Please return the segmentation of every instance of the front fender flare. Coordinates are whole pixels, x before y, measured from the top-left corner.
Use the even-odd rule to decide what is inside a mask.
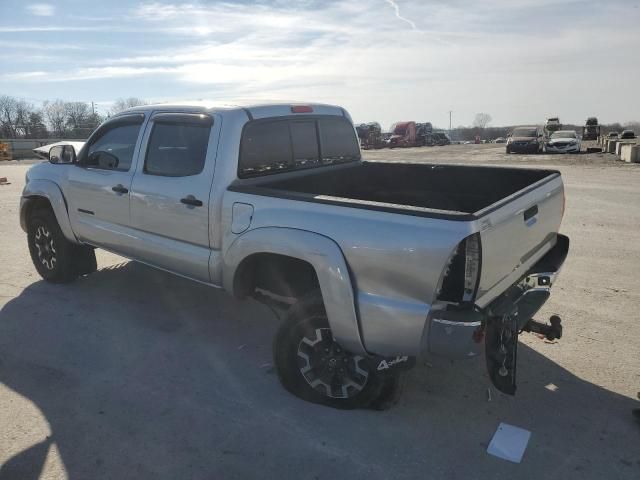
[[[228,291],[233,293],[234,277],[241,262],[250,255],[261,253],[270,253],[293,257],[311,264],[317,275],[329,323],[335,339],[346,349],[355,354],[368,355],[363,344],[355,304],[355,297],[347,265],[341,250],[335,242],[327,237],[309,231],[287,228],[265,227],[251,230],[237,238],[223,253],[223,286]]]
[[[20,204],[20,223],[23,230],[27,232],[27,214],[31,204],[37,197],[46,198],[49,202],[59,225],[65,237],[72,242],[79,243],[72,229],[67,209],[66,201],[58,185],[53,181],[41,179],[35,179],[28,182],[23,191]]]

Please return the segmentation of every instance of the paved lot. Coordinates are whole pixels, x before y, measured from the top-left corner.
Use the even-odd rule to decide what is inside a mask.
[[[562,315],[566,334],[560,343],[550,344],[524,333],[520,350],[519,391],[514,399],[493,392],[491,402],[487,398],[488,381],[482,361],[451,362],[436,358],[425,359],[408,375],[401,402],[390,411],[337,411],[305,403],[286,393],[279,385],[271,364],[271,339],[278,322],[268,309],[252,301],[240,303],[221,292],[100,252],[98,272],[67,286],[44,284],[34,272],[17,218],[18,200],[27,166],[0,163],[0,175],[13,183],[0,189],[0,479],[199,479],[203,478],[380,479],[400,478],[495,479],[640,478],[640,427],[630,416],[640,384],[640,166],[615,163],[610,155],[534,156],[506,156],[502,145],[468,145],[365,153],[371,159],[477,163],[554,164],[563,172],[569,198],[562,230],[573,240],[570,255],[550,301],[538,319],[557,313]],[[485,454],[488,443],[501,420],[533,431],[522,465],[511,464]]]

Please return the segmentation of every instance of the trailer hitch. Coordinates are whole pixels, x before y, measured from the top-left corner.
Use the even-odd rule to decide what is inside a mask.
[[[550,325],[532,320],[532,319],[527,322],[523,328],[522,331],[534,333],[542,335],[548,340],[551,341],[562,338],[563,328],[561,322],[561,318],[555,314],[549,318]]]

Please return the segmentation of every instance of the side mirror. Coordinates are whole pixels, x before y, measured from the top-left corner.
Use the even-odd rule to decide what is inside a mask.
[[[76,162],[76,155],[74,147],[70,145],[58,145],[52,147],[49,152],[49,162],[53,164],[70,164]]]

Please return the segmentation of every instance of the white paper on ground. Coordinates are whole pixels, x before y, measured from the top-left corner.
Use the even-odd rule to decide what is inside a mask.
[[[531,435],[530,431],[504,423],[500,423],[487,449],[487,453],[512,462],[520,463]]]

